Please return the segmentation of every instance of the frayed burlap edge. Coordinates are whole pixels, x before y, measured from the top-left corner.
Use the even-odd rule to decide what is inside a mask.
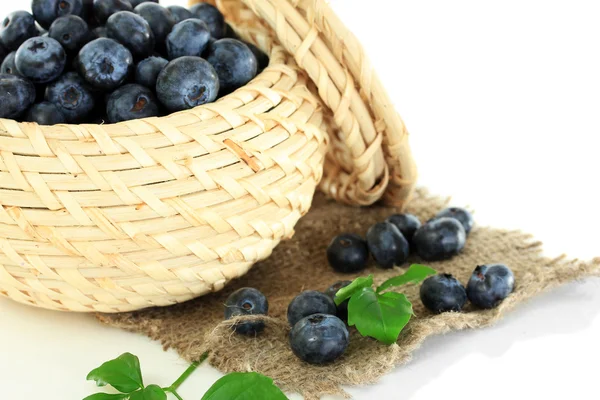
[[[414,304],[416,316],[403,332],[397,344],[384,346],[351,330],[351,344],[345,356],[337,362],[326,366],[312,366],[300,361],[291,353],[287,340],[289,329],[285,317],[287,303],[302,290],[310,289],[323,290],[335,281],[355,277],[335,273],[328,267],[324,255],[330,237],[342,231],[364,233],[369,226],[393,213],[392,209],[380,207],[361,209],[345,207],[326,200],[319,195],[308,215],[299,224],[294,238],[281,244],[269,259],[255,266],[250,273],[221,292],[175,306],[114,315],[98,315],[99,320],[106,324],[146,335],[162,343],[165,349],[173,348],[187,361],[197,360],[206,350],[210,352],[209,362],[222,372],[255,371],[272,377],[283,390],[300,393],[310,400],[317,399],[326,394],[340,394],[348,397],[341,386],[372,384],[397,365],[409,362],[415,350],[431,335],[443,334],[451,331],[490,326],[518,304],[542,292],[567,282],[590,276],[600,276],[600,258],[588,262],[569,260],[564,256],[552,259],[541,256],[542,244],[523,232],[477,227],[471,234],[464,252],[451,260],[428,264],[442,272],[452,273],[465,283],[475,266],[482,263],[504,262],[513,268],[516,279],[516,291],[495,310],[477,310],[469,306],[462,312],[432,315],[421,305],[416,284],[402,290]],[[257,287],[268,296],[270,303],[270,316],[265,318],[267,329],[255,339],[233,334],[230,328],[235,321],[222,321],[223,303],[229,293],[242,286]],[[425,221],[447,204],[449,200],[429,195],[425,190],[419,190],[407,209]],[[403,271],[399,268],[384,271],[372,266],[362,274],[374,273],[378,283]]]

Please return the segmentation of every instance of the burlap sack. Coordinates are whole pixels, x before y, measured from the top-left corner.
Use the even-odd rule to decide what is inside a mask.
[[[409,361],[413,352],[428,336],[456,330],[489,326],[518,304],[543,291],[569,281],[592,275],[600,275],[600,258],[589,262],[573,260],[544,258],[541,254],[541,243],[521,232],[479,227],[474,229],[462,254],[448,261],[427,264],[441,272],[452,273],[465,284],[477,264],[501,262],[511,266],[516,278],[516,291],[495,310],[478,311],[469,306],[461,313],[431,314],[424,309],[419,299],[417,286],[406,287],[403,291],[413,303],[416,315],[404,331],[396,345],[385,346],[351,329],[351,344],[345,356],[336,363],[325,366],[312,366],[302,362],[293,355],[288,344],[287,305],[294,296],[306,289],[324,290],[333,282],[354,277],[334,273],[326,262],[325,251],[330,239],[338,233],[346,231],[364,234],[369,226],[393,213],[393,209],[378,207],[356,209],[328,201],[318,194],[310,213],[298,223],[295,237],[277,247],[270,258],[256,266],[245,276],[222,291],[176,306],[115,315],[98,315],[99,319],[106,324],[144,334],[162,343],[165,348],[173,348],[186,360],[193,361],[206,351],[210,351],[209,363],[225,373],[236,371],[256,371],[272,377],[283,390],[302,393],[306,399],[316,399],[325,394],[345,394],[340,386],[373,383],[395,366]],[[243,286],[256,287],[266,294],[270,303],[270,312],[265,332],[255,339],[231,333],[230,322],[223,322],[223,303],[231,292]],[[448,200],[430,196],[421,189],[410,204],[407,210],[426,220],[446,205]],[[360,275],[374,273],[378,282],[400,273],[403,269],[383,270],[372,267]],[[416,257],[410,262],[420,262]]]

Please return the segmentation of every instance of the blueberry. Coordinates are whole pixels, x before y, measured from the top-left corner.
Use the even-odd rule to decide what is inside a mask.
[[[108,37],[113,39],[119,42],[128,48],[135,57],[142,58],[148,57],[153,52],[155,44],[154,35],[148,23],[145,19],[138,15],[128,11],[120,11],[110,16],[106,25]]]
[[[411,214],[397,214],[389,217],[386,221],[396,226],[407,240],[407,241],[411,242],[415,232],[421,227],[421,223],[417,217]]]
[[[0,108],[0,118],[6,118],[15,119],[21,115],[32,105],[35,100],[36,94],[35,86],[30,81],[18,76],[6,74],[0,74],[0,104],[2,105]]]
[[[303,318],[315,314],[325,314],[336,315],[336,306],[333,300],[326,294],[316,291],[304,291],[292,300],[288,307],[287,314],[288,321],[291,326],[293,326]]]
[[[127,0],[94,0],[93,7],[94,14],[96,19],[101,25],[105,24],[109,17],[115,13],[121,11],[133,11],[132,4]]]
[[[160,57],[154,57],[154,56],[145,59],[138,63],[136,68],[135,79],[136,83],[143,85],[153,90],[156,88],[158,76],[168,63],[168,60]]]
[[[349,344],[349,332],[343,321],[336,317],[331,315],[321,314],[314,314],[299,321],[293,328],[290,333],[290,343],[292,350],[297,357],[311,364],[325,364],[334,361],[343,355]]]
[[[108,34],[106,26],[99,26],[101,27],[97,27],[92,30],[92,34],[93,34],[95,38],[108,38]]]
[[[457,312],[461,311],[467,300],[467,295],[464,286],[455,278],[449,274],[439,274],[428,278],[424,281],[420,289],[420,297],[423,304],[430,312],[439,313],[453,311]]]
[[[333,238],[327,249],[327,256],[330,266],[336,271],[344,273],[351,273],[360,271],[366,268],[369,257],[369,251],[366,241],[358,235],[346,233]]]
[[[81,50],[79,54],[79,62],[78,69],[82,77],[93,86],[99,89],[108,90],[113,90],[122,84],[126,79],[132,70],[133,66],[133,58],[131,52],[125,47],[112,39],[104,38],[99,38],[85,45]]]
[[[351,281],[339,281],[334,284],[328,288],[324,293],[333,299],[335,303],[335,297],[338,291],[343,288],[351,284]],[[349,299],[343,302],[339,305],[337,305],[337,316],[344,321],[347,321],[348,315],[348,307]]]
[[[256,58],[246,44],[234,39],[220,39],[210,45],[208,51],[207,61],[212,64],[218,74],[221,87],[221,94],[226,94],[230,93],[246,84],[256,76],[258,67]]]
[[[129,0],[133,8],[137,7],[140,4],[148,2],[159,3],[159,0]]]
[[[428,222],[416,231],[413,237],[412,243],[420,257],[428,261],[437,261],[447,259],[457,254],[464,248],[466,240],[466,234],[463,226],[456,219],[448,218],[439,218]]]
[[[206,61],[199,57],[186,56],[177,59],[170,62],[160,73],[157,80],[156,89],[158,97],[161,102],[168,110],[173,112],[192,108],[207,103],[214,101],[217,97],[219,90],[219,82],[217,74],[211,65]]]
[[[35,122],[41,125],[50,125],[61,124],[67,122],[64,116],[57,107],[53,103],[47,102],[41,102],[32,106],[27,113],[25,120],[29,122]]]
[[[81,16],[83,13],[83,4],[82,0],[32,0],[32,11],[36,21],[44,28],[48,29],[57,18],[68,15],[76,15]]]
[[[200,3],[195,5],[190,8],[191,13],[197,18],[203,20],[208,26],[211,32],[211,36],[217,39],[221,39],[225,33],[226,26],[225,25],[225,19],[223,15],[217,8],[210,4],[206,3]]]
[[[184,56],[201,56],[204,51],[207,47],[211,37],[207,25],[202,21],[198,19],[188,19],[175,25],[167,38],[166,45],[169,58],[171,60]]]
[[[45,83],[53,81],[61,75],[66,65],[66,54],[63,48],[58,41],[49,37],[36,37],[27,40],[21,45],[17,51],[15,59],[15,65],[21,74],[35,83]]]
[[[144,86],[136,84],[127,84],[114,91],[110,96],[107,103],[107,115],[110,123],[114,123],[136,119],[139,119],[157,116],[159,112],[158,102],[154,94],[151,90]]]
[[[479,266],[475,269],[467,285],[467,295],[472,304],[480,308],[489,309],[497,307],[504,299],[514,291],[514,274],[506,265],[500,264],[493,264]]]
[[[91,40],[92,34],[89,29],[88,25],[80,16],[70,15],[69,16],[61,17],[55,20],[49,30],[49,37],[50,37],[58,41],[66,51],[68,54],[77,54],[82,47]]]
[[[143,3],[134,8],[134,12],[146,20],[149,24],[153,32],[157,44],[159,48],[164,44],[167,36],[171,31],[176,22],[168,10],[160,5],[155,3]]]
[[[230,295],[225,304],[225,319],[228,320],[234,317],[240,316],[259,315],[267,315],[269,307],[268,301],[264,294],[258,290],[253,288],[241,288]],[[232,328],[238,333],[248,335],[255,335],[263,331],[265,326],[263,321],[249,321],[247,322],[239,322]]]
[[[459,208],[448,208],[443,210],[436,215],[433,219],[443,218],[446,217],[455,219],[459,221],[463,226],[467,235],[469,234],[472,229],[474,225],[474,219],[471,213],[465,209]]]
[[[67,122],[81,122],[90,115],[95,106],[95,98],[92,88],[75,72],[68,72],[62,76],[56,81],[48,85],[46,92],[46,100],[55,105],[64,116]]]
[[[395,266],[400,266],[408,259],[409,253],[409,244],[397,227],[387,222],[374,224],[368,231],[366,237],[369,250],[378,265],[383,268],[389,269]]]
[[[16,51],[13,51],[6,56],[0,67],[0,73],[5,74],[9,74],[13,75],[22,76],[20,72],[18,70],[15,63]]]
[[[244,42],[249,48],[255,56],[257,60],[257,67],[258,65],[257,73],[259,73],[263,71],[269,64],[270,60],[268,55],[256,46],[253,44],[248,42]]]
[[[170,6],[166,8],[171,12],[171,14],[176,24],[182,21],[189,19],[194,18],[193,14],[186,8],[181,6],[173,5],[175,6]]]
[[[10,14],[3,20],[0,32],[0,39],[6,48],[10,50],[14,50],[18,49],[20,45],[28,39],[40,35],[35,23],[34,17],[29,13],[25,11],[17,11]]]

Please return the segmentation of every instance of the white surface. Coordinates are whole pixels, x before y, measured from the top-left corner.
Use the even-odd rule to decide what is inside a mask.
[[[412,143],[421,173],[420,183],[441,194],[454,194],[455,204],[476,207],[478,223],[528,230],[542,239],[553,255],[564,251],[584,259],[599,255],[597,244],[599,196],[597,186],[600,111],[599,6],[596,1],[445,1],[333,0],[333,4],[364,43],[412,133]],[[590,280],[561,288],[524,305],[493,328],[452,334],[428,340],[409,365],[399,368],[374,387],[348,389],[356,399],[452,399],[481,397],[490,400],[511,398],[588,399],[597,397],[597,364],[592,357],[600,353],[600,280]],[[126,350],[140,356],[146,381],[168,386],[186,367],[185,362],[143,337],[98,325],[90,316],[47,312],[0,300],[0,373],[3,399],[78,400],[94,392],[94,386],[84,380],[88,370]],[[180,390],[185,400],[198,399],[220,374],[205,366]],[[10,12],[17,2],[1,2],[0,15]],[[25,8],[28,3],[20,0],[18,6]]]

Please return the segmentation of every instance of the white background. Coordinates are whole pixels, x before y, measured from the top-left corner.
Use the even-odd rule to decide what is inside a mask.
[[[599,196],[598,191],[600,116],[600,8],[597,1],[506,0],[502,1],[449,1],[333,0],[333,5],[364,43],[412,133],[412,143],[421,174],[420,183],[441,194],[453,194],[455,204],[475,207],[478,223],[530,231],[544,241],[549,255],[565,252],[583,258],[598,256]],[[597,361],[600,350],[600,281],[591,279],[543,295],[508,316],[494,328],[452,334],[428,340],[409,365],[397,369],[374,387],[348,389],[356,399],[424,399],[444,398],[527,399],[597,398]],[[92,393],[95,387],[84,380],[88,370],[127,350],[140,356],[146,380],[167,386],[186,368],[185,362],[146,338],[98,325],[91,316],[56,313],[30,308],[0,299],[0,381],[3,399],[78,400]],[[199,399],[220,374],[205,366],[180,391],[186,400]],[[2,16],[16,7],[28,8],[28,1],[2,2],[0,9]]]

